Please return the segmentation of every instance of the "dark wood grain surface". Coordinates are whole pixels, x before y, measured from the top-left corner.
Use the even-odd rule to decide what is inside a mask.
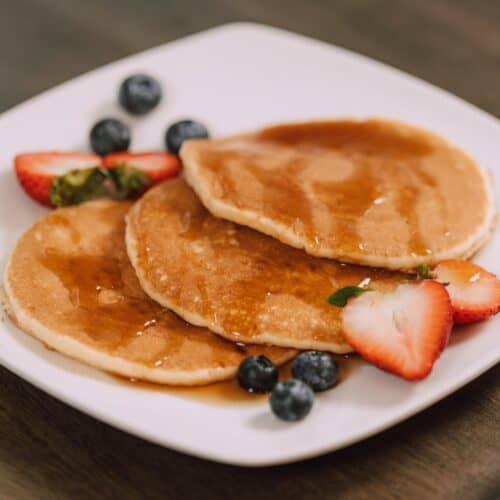
[[[245,499],[402,498],[500,498],[500,369],[499,365],[458,392],[423,413],[371,439],[335,453],[302,463],[272,468],[248,469],[221,465],[187,457],[134,438],[82,414],[39,391],[4,369],[0,369],[0,499],[29,499],[238,498]],[[493,0],[476,1],[456,0],[343,0],[339,1],[263,0],[164,1],[156,0],[0,0],[0,111],[80,73],[135,52],[228,21],[251,20],[288,28],[374,57],[445,88],[493,114],[500,117],[500,2]]]

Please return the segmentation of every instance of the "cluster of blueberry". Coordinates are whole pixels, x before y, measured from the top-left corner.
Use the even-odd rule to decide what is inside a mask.
[[[260,393],[270,392],[269,403],[274,414],[282,420],[291,421],[298,421],[303,419],[311,410],[314,400],[314,392],[324,391],[334,386],[338,379],[338,364],[329,354],[318,351],[304,351],[295,358],[292,364],[292,378],[282,382],[278,382],[278,369],[274,363],[264,356],[250,356],[243,360],[239,367],[237,376],[240,386],[249,392]]]
[[[135,115],[144,115],[156,107],[162,98],[162,90],[158,81],[152,77],[144,74],[138,74],[129,77],[122,82],[119,91],[118,99],[121,106],[129,113]],[[90,134],[90,143],[94,152],[103,156],[114,152],[127,151],[131,141],[130,128],[120,120],[113,118],[106,118],[97,122],[92,128]],[[208,129],[202,124],[193,120],[183,120],[172,124],[167,129],[165,136],[165,144],[168,151],[177,154],[182,144],[186,139],[195,138],[208,138]]]

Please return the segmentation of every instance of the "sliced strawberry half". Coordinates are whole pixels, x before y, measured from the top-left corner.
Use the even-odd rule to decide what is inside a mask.
[[[180,160],[177,156],[169,153],[159,152],[154,152],[132,153],[125,152],[123,153],[116,153],[110,154],[104,157],[104,166],[109,168],[121,165],[129,166],[143,171],[150,176],[154,184],[177,175],[181,168]]]
[[[459,323],[469,323],[482,320],[498,312],[500,308],[500,280],[493,274],[473,263],[460,260],[448,260],[440,263],[434,270],[434,275],[439,281],[448,283],[447,289],[451,299],[454,312],[454,322]]]
[[[418,380],[427,376],[431,371],[435,361],[447,344],[452,325],[453,311],[448,293],[443,285],[429,280],[402,284],[389,294],[376,291],[368,291],[357,297],[350,299],[342,311],[342,327],[348,342],[363,358],[381,368],[409,380]]]
[[[28,195],[35,200],[47,206],[52,206],[50,199],[50,191],[53,180],[58,177],[67,173],[72,170],[93,167],[102,165],[102,159],[97,155],[91,153],[69,152],[61,152],[51,151],[49,152],[36,152],[16,155],[15,160],[15,171],[20,184]]]

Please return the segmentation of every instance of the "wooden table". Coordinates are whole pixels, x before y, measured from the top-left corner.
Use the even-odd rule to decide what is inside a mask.
[[[496,367],[463,389],[419,415],[374,438],[326,456],[298,464],[273,468],[247,469],[216,464],[184,456],[134,438],[73,410],[0,368],[0,499],[44,499],[89,498],[110,499],[147,498],[179,499],[184,498],[222,499],[285,498],[315,499],[332,498],[500,498],[500,366]],[[500,1],[420,0],[379,1],[371,0],[310,1],[282,0],[179,0],[175,2],[136,0],[15,0],[0,0],[0,110],[6,109],[43,90],[90,69],[135,52],[222,23],[239,20],[251,20],[279,26],[340,45],[381,60],[445,88],[500,117]]]

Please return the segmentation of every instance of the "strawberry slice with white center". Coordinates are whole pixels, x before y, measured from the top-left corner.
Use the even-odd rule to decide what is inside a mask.
[[[499,311],[500,307],[500,280],[493,274],[473,263],[460,260],[448,260],[440,263],[434,270],[434,275],[439,281],[448,283],[447,289],[451,299],[454,312],[454,322],[459,323],[469,323],[485,319]]]
[[[174,154],[162,152],[152,152],[132,153],[124,152],[110,154],[104,157],[104,166],[109,168],[121,165],[132,167],[144,171],[152,180],[154,184],[177,175],[180,171],[181,165],[179,158]]]
[[[368,291],[357,297],[350,299],[342,311],[342,324],[344,333],[348,342],[363,358],[381,368],[409,380],[420,380],[427,376],[431,371],[435,361],[447,344],[452,325],[453,311],[449,295],[442,284],[428,280],[399,284],[391,293],[384,293],[377,291]]]
[[[61,152],[51,151],[49,152],[36,152],[24,154],[20,154],[15,157],[15,171],[20,184],[28,195],[35,200],[47,206],[52,206],[50,199],[50,191],[52,183],[54,179],[73,170],[94,167],[102,165],[102,160],[100,156],[91,153],[69,152]]]

